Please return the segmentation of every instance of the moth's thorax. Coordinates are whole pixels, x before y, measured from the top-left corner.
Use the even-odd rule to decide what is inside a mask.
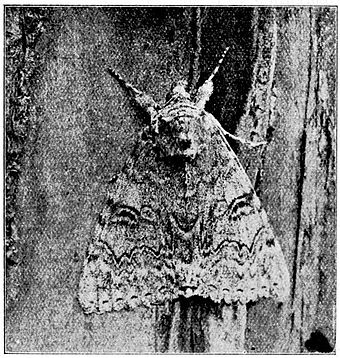
[[[172,97],[164,107],[156,113],[152,120],[155,126],[156,140],[156,144],[160,151],[164,157],[180,157],[183,159],[195,159],[197,155],[201,153],[205,148],[210,136],[208,123],[205,119],[205,111],[199,108],[186,96],[180,93]]]

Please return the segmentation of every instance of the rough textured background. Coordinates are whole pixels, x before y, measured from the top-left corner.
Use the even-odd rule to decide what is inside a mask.
[[[305,8],[263,9],[258,11],[252,8],[208,8],[203,11],[199,33],[195,21],[197,8],[51,8],[47,11],[46,28],[34,46],[40,60],[30,64],[38,67],[29,82],[32,95],[30,120],[34,125],[25,142],[16,194],[16,223],[18,230],[18,262],[7,269],[6,350],[11,351],[90,351],[151,352],[155,350],[154,313],[142,308],[133,311],[86,317],[75,299],[83,260],[97,217],[106,194],[108,180],[118,172],[129,154],[141,124],[140,114],[135,106],[104,70],[111,65],[138,88],[152,94],[157,101],[162,102],[172,83],[182,77],[201,82],[209,75],[226,45],[231,47],[222,69],[215,81],[215,91],[207,109],[231,132],[239,131],[249,135],[255,125],[243,116],[253,99],[252,106],[260,109],[263,103],[270,108],[270,123],[265,122],[262,136],[270,133],[273,137],[265,153],[249,153],[241,147],[238,151],[246,167],[254,154],[261,172],[257,189],[282,246],[292,276],[292,293],[290,302],[282,307],[267,299],[248,306],[245,349],[255,352],[295,352],[319,350],[335,344],[335,158],[335,9]],[[275,69],[264,89],[258,90],[262,78],[254,70],[261,57],[265,58],[263,68]],[[13,86],[18,86],[11,71],[5,68],[9,81],[7,92]],[[326,343],[320,348],[311,337],[312,332],[324,338]],[[270,94],[270,100],[259,100],[253,92]],[[274,49],[274,57],[259,53],[261,48]],[[197,59],[197,38],[201,38],[201,56]],[[266,47],[266,42],[276,30],[277,38]]]

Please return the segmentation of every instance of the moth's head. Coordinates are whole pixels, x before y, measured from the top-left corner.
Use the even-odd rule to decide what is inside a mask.
[[[204,145],[206,136],[204,134],[198,123],[192,117],[184,117],[173,119],[166,117],[159,118],[158,129],[158,133],[156,137],[156,144],[160,151],[164,157],[179,157],[190,160],[195,159],[197,155],[201,152]]]
[[[202,152],[209,140],[209,134],[207,130],[203,111],[196,106],[190,99],[190,95],[185,91],[186,81],[180,81],[173,87],[171,99],[166,104],[152,119],[154,129],[156,144],[160,151],[163,157],[174,158],[176,157],[185,160],[192,160],[196,158],[198,154]]]
[[[151,132],[156,136],[156,144],[164,155],[169,157],[178,156],[185,158],[195,158],[202,150],[206,145],[209,140],[209,131],[207,126],[206,113],[204,110],[205,106],[213,91],[213,85],[212,80],[216,74],[229,48],[226,48],[216,67],[210,76],[198,90],[193,99],[187,91],[187,81],[183,80],[178,81],[166,99],[166,104],[162,107],[149,96],[145,94],[127,82],[113,69],[108,69],[108,72],[132,95],[143,110],[148,114],[151,121]]]

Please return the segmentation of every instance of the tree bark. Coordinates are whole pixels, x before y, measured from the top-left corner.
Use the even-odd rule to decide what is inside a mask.
[[[329,350],[335,345],[335,98],[336,89],[335,46],[336,8],[185,8],[53,8],[48,11],[45,30],[33,46],[40,59],[33,75],[25,75],[32,95],[29,111],[25,115],[35,128],[24,141],[24,153],[20,161],[20,179],[13,184],[16,189],[14,212],[18,238],[15,242],[17,253],[16,263],[9,267],[6,285],[7,297],[6,320],[6,350],[12,352],[35,351],[66,352],[238,352],[243,351],[289,353]],[[267,140],[268,144],[258,150],[249,150],[231,143],[253,182],[284,252],[291,276],[291,295],[288,303],[281,305],[269,300],[236,307],[215,305],[199,298],[170,304],[167,308],[151,310],[140,308],[133,311],[86,316],[81,311],[76,296],[83,260],[98,215],[104,202],[109,181],[121,168],[130,153],[143,122],[141,113],[104,70],[112,66],[130,83],[163,102],[172,84],[181,78],[188,79],[192,90],[206,80],[217,63],[226,45],[231,48],[214,82],[215,90],[207,109],[219,120],[226,130],[252,140]],[[12,81],[15,72],[7,71],[7,93],[15,93],[19,81]],[[323,336],[328,344],[318,345],[313,340],[316,334]],[[9,115],[6,122],[7,135],[12,119]],[[18,37],[25,41],[31,37],[24,33]],[[11,62],[13,69],[22,66]]]
[[[280,329],[274,329],[272,324],[262,325],[258,317],[263,314],[263,304],[250,308],[248,315],[248,349],[261,352],[268,351],[305,352],[308,346],[312,350],[330,349],[334,346],[335,268],[335,185],[334,178],[335,159],[335,111],[334,60],[335,56],[334,9],[310,8],[289,8],[280,10],[270,9],[271,17],[262,9],[258,15],[262,22],[267,22],[272,17],[276,16],[277,36],[276,54],[271,56],[270,62],[274,68],[273,72],[268,69],[266,73],[273,73],[272,82],[266,87],[265,106],[259,103],[255,94],[264,82],[254,76],[253,88],[247,108],[250,108],[243,119],[244,124],[252,111],[251,107],[266,108],[262,113],[265,119],[257,126],[268,131],[261,135],[269,141],[261,161],[253,170],[256,189],[266,207],[275,231],[281,239],[281,244],[286,255],[291,274],[291,299],[288,305],[280,307],[268,306],[272,322],[281,322]],[[329,346],[314,348],[310,340],[311,334],[318,331],[330,341]],[[270,36],[270,29],[263,34],[259,26],[259,39]],[[250,134],[253,126],[246,123],[240,128],[247,127]],[[263,339],[259,339],[257,332],[260,328]],[[261,115],[256,114],[255,121],[261,120]],[[318,317],[319,311],[328,313]],[[277,342],[273,345],[273,333]]]

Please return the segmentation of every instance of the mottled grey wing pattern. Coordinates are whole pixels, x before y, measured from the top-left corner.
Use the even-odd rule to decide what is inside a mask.
[[[283,301],[289,292],[289,276],[280,246],[272,231],[266,215],[245,172],[234,153],[218,130],[212,115],[196,107],[186,98],[175,99],[158,112],[154,120],[157,124],[158,139],[154,141],[140,141],[124,170],[113,185],[110,196],[98,222],[94,239],[88,250],[78,296],[85,313],[112,311],[139,305],[159,304],[182,296],[189,297],[195,295],[208,297],[217,302],[243,302],[271,296]]]
[[[204,214],[206,245],[202,251],[209,255],[203,262],[200,269],[204,289],[198,294],[209,297],[218,302],[223,301],[229,303],[238,301],[244,303],[262,297],[273,297],[282,302],[288,297],[290,284],[288,270],[278,241],[275,237],[266,215],[248,177],[236,156],[225,139],[218,131],[213,130],[209,148],[210,158],[209,156],[210,166],[206,163],[204,172],[199,176],[207,178],[206,187],[213,186],[212,190],[206,200],[209,204]],[[207,112],[205,116],[207,121],[213,123],[215,119]]]
[[[166,273],[167,269],[172,274],[171,268],[166,267],[165,258],[167,254],[165,245],[166,233],[157,201],[152,201],[152,197],[155,193],[155,189],[147,183],[142,183],[142,178],[138,178],[138,174],[133,167],[120,175],[113,185],[112,192],[101,215],[96,229],[95,238],[89,249],[85,262],[84,271],[80,284],[79,299],[86,313],[111,311],[129,307],[132,308],[140,304],[149,305],[153,303],[163,302],[168,296],[166,291],[169,278]]]

